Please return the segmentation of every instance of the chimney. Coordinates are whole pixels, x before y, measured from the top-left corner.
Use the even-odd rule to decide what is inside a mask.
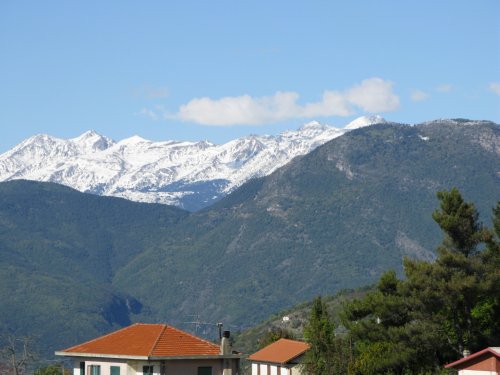
[[[462,355],[463,353],[463,357],[465,358],[469,356],[470,356],[471,353],[470,352],[468,349],[464,349]]]
[[[230,342],[230,331],[226,331],[228,330],[224,331],[223,332],[220,347],[220,354],[223,355],[228,355],[232,354],[232,350]]]

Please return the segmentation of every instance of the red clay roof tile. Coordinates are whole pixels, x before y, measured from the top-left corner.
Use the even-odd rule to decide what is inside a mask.
[[[149,357],[171,357],[194,356],[211,356],[218,355],[220,350],[219,346],[210,342],[197,337],[188,333],[165,324],[144,324],[138,323],[109,334],[64,350],[61,352],[68,353],[114,355]]]
[[[306,352],[310,348],[309,344],[302,342],[283,338],[267,346],[255,353],[249,356],[248,359],[253,361],[277,363],[283,364],[288,362]]]

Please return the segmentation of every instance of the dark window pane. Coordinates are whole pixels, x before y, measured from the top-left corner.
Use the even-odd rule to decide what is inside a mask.
[[[198,367],[198,375],[212,375],[212,367]]]

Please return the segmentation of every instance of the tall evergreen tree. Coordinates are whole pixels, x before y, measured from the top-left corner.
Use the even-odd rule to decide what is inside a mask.
[[[307,373],[317,375],[328,375],[335,374],[334,369],[334,325],[330,317],[325,303],[320,296],[313,300],[313,304],[311,310],[308,323],[304,329],[304,336],[306,340],[310,345],[310,349],[306,353],[304,364]]]
[[[388,272],[381,277],[376,290],[360,300],[349,303],[344,307],[345,323],[355,341],[356,357],[352,372],[356,374],[406,374],[439,373],[444,363],[457,359],[465,350],[476,351],[490,345],[498,345],[500,341],[500,305],[498,289],[500,282],[500,202],[494,210],[494,233],[483,227],[478,218],[478,214],[473,204],[465,202],[457,189],[446,192],[439,192],[440,207],[432,216],[444,232],[443,244],[438,248],[438,257],[434,263],[408,259],[404,261],[405,280],[398,280],[394,272]]]
[[[482,261],[486,269],[484,283],[487,290],[487,297],[483,299],[482,304],[475,306],[472,312],[475,319],[481,322],[482,331],[489,342],[497,343],[494,345],[500,345],[500,292],[498,291],[500,284],[500,202],[497,202],[496,206],[493,210],[493,227],[492,236],[488,239],[486,249],[481,253]]]
[[[450,250],[462,253],[466,257],[476,252],[478,244],[487,240],[490,232],[482,226],[478,219],[479,215],[473,203],[469,203],[464,201],[460,193],[456,188],[452,188],[449,192],[445,191],[438,192],[437,196],[440,201],[440,209],[435,211],[432,216],[446,235],[442,246]]]
[[[441,328],[441,332],[448,341],[450,349],[454,350],[457,354],[463,354],[464,350],[471,350],[480,349],[485,342],[484,331],[484,323],[475,317],[474,311],[478,311],[484,308],[484,303],[493,291],[486,281],[488,277],[488,268],[484,262],[484,254],[479,252],[479,245],[486,243],[491,240],[491,233],[479,220],[479,214],[472,203],[465,202],[457,189],[453,188],[449,191],[438,192],[437,196],[440,201],[440,209],[433,213],[434,220],[439,224],[445,235],[443,243],[438,249],[438,258],[434,264],[418,265],[418,261],[405,260],[405,269],[408,280],[407,285],[419,303],[418,310],[426,314],[427,318],[436,321]]]

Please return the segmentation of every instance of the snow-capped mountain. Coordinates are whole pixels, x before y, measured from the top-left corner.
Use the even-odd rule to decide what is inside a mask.
[[[81,191],[104,195],[121,197],[136,201],[172,204],[192,210],[196,210],[213,203],[251,178],[268,175],[297,156],[306,154],[318,146],[355,128],[385,121],[382,117],[371,116],[358,119],[352,122],[344,130],[314,122],[307,123],[296,131],[287,131],[275,136],[265,135],[261,136],[253,135],[233,140],[220,146],[206,141],[194,142],[184,142],[174,141],[154,142],[136,136],[116,142],[93,131],[89,131],[75,138],[66,140],[44,135],[33,136],[0,156],[0,181],[19,179],[54,182],[69,186]]]
[[[359,117],[351,122],[343,128],[346,129],[351,130],[356,129],[374,124],[387,123],[389,122],[384,119],[384,118],[378,115],[374,115],[370,116],[365,116]]]

